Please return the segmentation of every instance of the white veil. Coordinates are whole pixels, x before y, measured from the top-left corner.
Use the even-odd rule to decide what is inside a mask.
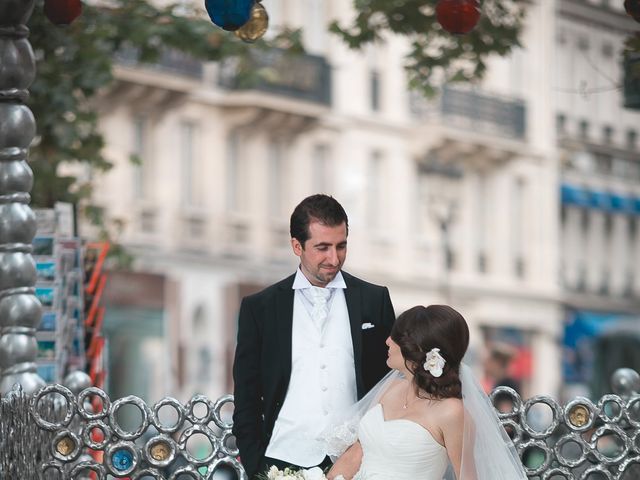
[[[465,415],[461,470],[459,480],[528,480],[515,447],[502,426],[491,402],[467,365],[461,362],[460,375]],[[404,378],[400,372],[392,370],[361,400],[346,411],[337,413],[319,438],[328,456],[334,461],[350,446],[357,441],[358,427],[360,420],[368,410],[377,404],[382,396],[393,383]],[[445,475],[445,480],[456,480],[451,464]]]
[[[460,365],[460,377],[465,415],[464,422],[464,431],[460,480],[527,480],[527,476],[515,447],[500,422],[492,404],[473,374],[471,368],[464,363]],[[453,480],[456,476],[449,473],[445,478]]]

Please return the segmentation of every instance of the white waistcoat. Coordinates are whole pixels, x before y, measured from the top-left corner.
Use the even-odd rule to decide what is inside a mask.
[[[314,324],[302,300],[302,292],[296,291],[294,295],[294,303],[292,333],[292,367],[289,385],[284,402],[275,423],[271,439],[264,456],[304,467],[314,466],[322,462],[326,455],[317,439],[326,425],[329,413],[352,406],[357,400],[357,393],[353,347],[344,291],[338,288],[334,293],[326,323],[322,333]]]

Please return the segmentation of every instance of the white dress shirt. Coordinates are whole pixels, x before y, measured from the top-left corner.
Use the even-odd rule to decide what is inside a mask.
[[[298,270],[293,284],[294,298],[292,333],[292,367],[289,385],[283,405],[279,413],[265,456],[304,467],[317,465],[324,460],[326,453],[317,439],[326,426],[329,413],[349,407],[357,401],[357,394],[353,346],[344,291],[346,285],[340,271],[326,287],[332,291],[327,302],[328,317],[319,323],[313,323],[314,308],[311,282]]]

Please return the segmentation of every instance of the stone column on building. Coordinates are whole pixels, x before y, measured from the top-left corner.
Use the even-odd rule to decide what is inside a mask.
[[[33,185],[33,174],[27,163],[28,150],[36,131],[35,120],[31,110],[27,107],[28,89],[35,77],[35,57],[28,39],[28,30],[25,24],[33,11],[35,0],[0,0],[0,393],[6,393],[16,384],[20,384],[26,393],[33,393],[45,383],[36,373],[37,342],[35,336],[35,331],[41,319],[42,307],[35,294],[36,271],[31,244],[36,231],[36,221],[34,213],[29,206],[31,189]]]

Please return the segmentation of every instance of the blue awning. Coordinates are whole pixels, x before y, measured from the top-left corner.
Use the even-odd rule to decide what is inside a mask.
[[[607,192],[588,189],[565,183],[561,183],[561,201],[563,205],[580,207],[581,208],[589,208],[611,212],[640,215],[640,197],[634,197],[621,194]]]
[[[610,197],[611,203],[611,207],[613,211],[624,213],[634,213],[634,199],[631,197],[624,196],[616,194],[611,194]]]
[[[563,204],[568,205],[572,205],[580,207],[588,207],[590,204],[589,192],[583,189],[569,184],[563,183],[561,186],[561,200]]]
[[[636,322],[635,318],[615,312],[573,311],[569,310],[564,324],[563,347],[563,372],[564,380],[570,383],[575,382],[586,383],[591,378],[595,359],[594,345],[597,338],[602,336],[624,322]]]
[[[590,200],[590,207],[603,210],[611,210],[611,198],[609,194],[605,192],[596,191],[589,192]]]

